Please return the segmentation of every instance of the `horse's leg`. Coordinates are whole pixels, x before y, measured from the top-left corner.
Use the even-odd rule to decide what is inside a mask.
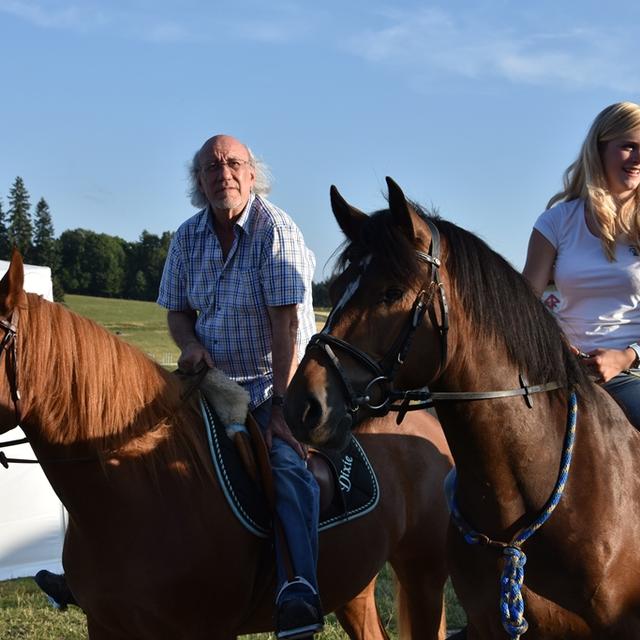
[[[337,617],[342,627],[351,640],[390,640],[381,622],[375,599],[375,591],[376,577],[356,597],[335,611]]]
[[[446,636],[446,624],[444,604],[444,585],[446,578],[446,570],[438,561],[413,558],[406,559],[392,558],[390,562],[396,574],[397,580],[397,609],[399,633],[400,640],[444,640]]]

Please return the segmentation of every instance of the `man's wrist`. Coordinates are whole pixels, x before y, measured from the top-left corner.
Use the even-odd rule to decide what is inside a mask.
[[[284,405],[284,396],[279,394],[274,393],[271,398],[271,403],[273,407],[283,407]]]

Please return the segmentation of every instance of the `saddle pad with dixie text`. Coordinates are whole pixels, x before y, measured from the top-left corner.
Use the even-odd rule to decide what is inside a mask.
[[[226,434],[225,429],[215,411],[203,396],[201,396],[201,407],[214,467],[222,490],[233,512],[242,524],[255,535],[261,537],[269,537],[271,532],[271,518],[266,500],[257,484],[250,478],[237,455],[234,443]],[[320,515],[319,531],[323,531],[367,514],[377,506],[379,499],[379,487],[376,475],[365,453],[354,435],[347,448],[339,453],[323,451],[323,457],[332,464],[338,490],[331,503]]]

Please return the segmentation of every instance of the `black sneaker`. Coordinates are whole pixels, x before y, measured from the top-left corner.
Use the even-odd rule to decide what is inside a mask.
[[[302,598],[294,598],[284,602],[278,606],[277,614],[276,637],[279,640],[292,640],[310,638],[316,633],[322,631],[323,627],[323,616],[320,610],[319,606],[315,606]]]
[[[65,576],[52,573],[46,570],[40,570],[36,575],[34,579],[37,584],[40,588],[47,596],[49,601],[53,607],[62,611],[66,610],[68,605],[78,605],[66,582]]]

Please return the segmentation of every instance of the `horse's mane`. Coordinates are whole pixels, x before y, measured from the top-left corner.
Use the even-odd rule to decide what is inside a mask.
[[[47,438],[51,443],[68,444],[74,442],[94,443],[97,449],[106,453],[120,449],[124,454],[134,456],[138,453],[159,449],[174,460],[173,451],[156,445],[166,440],[171,430],[173,443],[181,442],[197,458],[203,459],[207,456],[195,434],[196,426],[188,423],[197,414],[181,399],[182,385],[176,378],[137,349],[114,336],[94,322],[78,315],[58,304],[51,303],[33,294],[27,294],[28,304],[20,316],[18,331],[21,384],[28,380],[30,396],[38,393],[38,398],[23,406],[23,413],[28,424],[31,402],[36,402]]]
[[[491,340],[504,344],[510,359],[521,372],[527,375],[530,384],[557,381],[579,390],[589,383],[585,372],[569,348],[568,342],[552,315],[536,297],[524,277],[480,238],[435,214],[429,213],[416,204],[411,203],[416,212],[423,218],[429,218],[439,230],[443,240],[443,262],[460,305],[470,317],[476,340]],[[379,258],[393,277],[414,284],[424,279],[424,264],[415,258],[415,245],[394,222],[388,209],[372,213],[362,226],[358,241],[347,244],[338,258],[338,266],[343,268],[348,262],[367,254]]]

